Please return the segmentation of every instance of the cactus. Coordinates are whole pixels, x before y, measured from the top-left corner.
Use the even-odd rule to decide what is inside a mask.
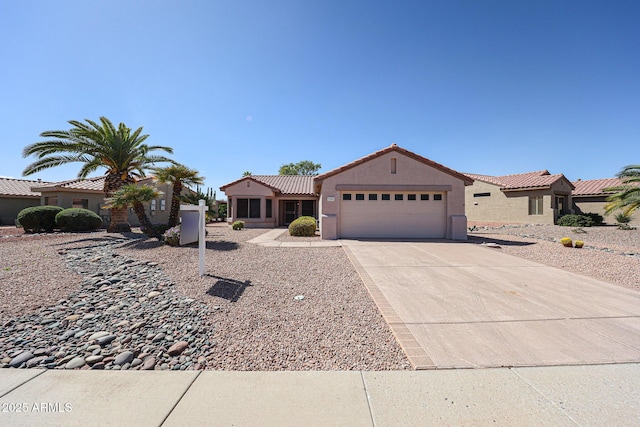
[[[574,246],[576,248],[582,248],[584,246],[584,242],[580,240],[576,240]]]
[[[568,247],[572,247],[573,245],[572,243],[572,239],[567,237],[563,237],[565,238],[560,239],[560,242],[564,245],[562,246]]]

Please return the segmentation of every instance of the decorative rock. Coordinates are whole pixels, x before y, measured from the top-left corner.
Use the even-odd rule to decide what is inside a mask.
[[[69,361],[65,366],[65,369],[74,369],[79,368],[85,365],[85,359],[81,357],[75,357]]]
[[[90,341],[98,339],[98,338],[110,335],[110,333],[106,331],[99,331],[89,336],[88,341]]]
[[[92,355],[94,356],[90,356],[85,359],[86,363],[91,365],[102,361],[104,358],[103,356],[99,355]]]
[[[34,357],[34,354],[30,351],[26,351],[21,353],[10,361],[9,366],[14,367],[18,367],[23,363],[29,360]]]
[[[117,355],[113,362],[116,365],[123,365],[126,363],[130,363],[133,359],[134,357],[133,352],[129,351],[126,351]]]
[[[107,336],[103,336],[95,340],[97,344],[103,346],[115,340],[116,336],[117,335],[105,335]]]
[[[147,296],[149,299],[159,296],[161,293],[157,291],[151,291],[153,292],[149,292]]]
[[[180,355],[188,346],[188,342],[184,341],[179,341],[175,343],[168,349],[167,353],[171,356],[173,356]]]
[[[152,356],[149,357],[144,360],[141,370],[153,370],[156,365],[156,359]]]

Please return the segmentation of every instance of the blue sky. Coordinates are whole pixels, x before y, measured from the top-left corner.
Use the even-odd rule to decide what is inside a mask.
[[[511,1],[347,1],[343,0],[205,1],[39,1],[0,2],[0,122],[2,126],[0,176],[21,177],[23,168],[35,159],[20,156],[24,145],[39,141],[42,130],[69,129],[68,120],[108,118],[135,128],[143,126],[150,144],[173,146],[176,160],[200,171],[214,190],[248,172],[276,175],[281,164],[308,159],[321,164],[324,172],[394,143],[459,171],[497,175],[547,169],[552,173],[564,173],[570,180],[612,177],[625,165],[640,162],[640,1]],[[79,164],[46,170],[30,177],[53,181],[75,178]]]

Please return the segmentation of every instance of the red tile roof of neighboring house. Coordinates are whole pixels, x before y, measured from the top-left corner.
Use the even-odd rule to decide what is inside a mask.
[[[33,186],[33,190],[42,191],[54,191],[67,190],[78,191],[101,192],[103,191],[105,176],[98,177],[83,179],[77,179],[53,183],[49,183],[48,185]]]
[[[539,171],[518,174],[514,174],[502,176],[493,176],[474,174],[464,174],[476,180],[500,186],[502,190],[511,190],[535,188],[547,188],[560,179],[566,179],[563,174],[551,174],[546,170]]]
[[[219,188],[224,191],[229,187],[238,183],[249,180],[257,182],[270,188],[275,192],[280,193],[283,195],[304,195],[315,196],[314,188],[313,184],[315,176],[299,175],[250,175],[239,179],[223,186]]]
[[[456,177],[464,181],[466,185],[472,185],[473,180],[470,176],[460,173],[410,151],[400,147],[395,143],[390,146],[358,159],[345,165],[322,174],[315,177],[315,181],[319,183],[323,180],[337,174],[388,153],[394,151],[405,155],[418,161],[441,171],[448,174]]]
[[[28,180],[0,177],[0,195],[12,197],[23,197],[40,198],[40,192],[32,191],[31,187],[49,183],[36,180]]]
[[[572,192],[572,196],[581,196],[596,195],[611,194],[615,192],[609,191],[607,192],[603,189],[623,185],[623,180],[619,178],[602,178],[604,179],[584,180],[579,180],[572,183],[576,189]]]

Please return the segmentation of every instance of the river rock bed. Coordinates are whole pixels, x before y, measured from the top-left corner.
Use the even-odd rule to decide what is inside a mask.
[[[0,330],[0,367],[64,369],[161,370],[191,370],[204,368],[207,355],[215,344],[208,305],[178,293],[174,284],[153,261],[138,261],[115,252],[113,248],[126,240],[116,239],[81,248],[59,250],[69,267],[83,277],[81,289],[58,301],[54,306],[44,307],[31,314],[21,316],[5,322]]]

